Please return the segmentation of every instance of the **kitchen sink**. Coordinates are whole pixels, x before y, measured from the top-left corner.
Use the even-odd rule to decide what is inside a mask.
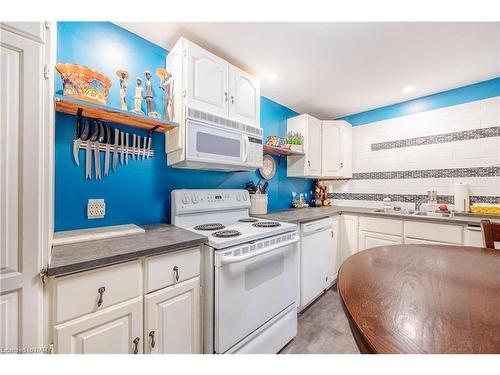
[[[385,213],[394,215],[394,214],[398,215],[415,216],[435,217],[439,217],[446,218],[450,217],[450,213],[446,212],[426,212],[422,211],[406,210],[399,210],[401,211],[396,210],[386,211],[382,209],[376,209],[371,211],[374,213]]]
[[[418,211],[420,212],[415,212],[414,215],[419,216],[438,217],[449,217],[450,215],[450,213],[444,212],[424,212]]]

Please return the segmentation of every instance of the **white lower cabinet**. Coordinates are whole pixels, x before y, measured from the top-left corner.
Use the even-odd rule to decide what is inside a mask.
[[[455,244],[442,242],[427,240],[411,238],[405,238],[405,244],[425,244],[444,245],[453,245]]]
[[[143,328],[142,315],[143,302],[141,296],[132,300],[89,314],[66,323],[61,324],[54,327],[54,348],[56,353],[65,354],[137,354],[142,353],[143,342],[142,341],[142,332]]]
[[[350,256],[358,252],[358,216],[352,215],[341,215],[340,228],[340,265]]]
[[[121,264],[54,278],[49,281],[52,292],[52,319],[54,352],[64,354],[132,354],[149,353],[201,353],[200,255],[200,247],[195,247],[149,258],[131,261]],[[146,295],[153,287],[157,290]]]
[[[466,246],[483,247],[484,245],[483,239],[482,230],[480,226],[466,226],[464,232],[464,245]]]
[[[332,273],[330,279],[332,281],[336,279],[338,275],[338,271],[340,267],[340,262],[341,258],[340,253],[340,240],[341,236],[340,231],[340,217],[338,216],[333,218],[332,225],[332,235],[333,239],[332,248],[332,255],[331,260],[332,264],[330,267],[330,272]]]
[[[402,244],[403,241],[401,236],[390,235],[381,233],[369,232],[360,230],[359,235],[359,251],[375,247]]]
[[[201,353],[201,327],[200,306],[200,277],[194,278],[149,294],[145,296],[145,329],[144,333],[145,343],[145,353],[162,354],[192,354]]]

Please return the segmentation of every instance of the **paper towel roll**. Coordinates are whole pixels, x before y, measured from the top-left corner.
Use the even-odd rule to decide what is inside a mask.
[[[454,207],[455,211],[464,212],[469,212],[469,185],[466,183],[460,182],[455,184],[454,193]]]

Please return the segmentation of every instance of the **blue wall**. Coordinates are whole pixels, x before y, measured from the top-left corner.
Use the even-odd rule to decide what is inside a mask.
[[[374,109],[360,113],[347,116],[342,118],[354,126],[366,124],[407,115],[465,103],[489,98],[497,96],[500,96],[500,77],[489,80],[450,90],[443,92],[399,103]]]
[[[174,169],[166,165],[165,143],[164,136],[158,133],[153,136],[152,148],[156,151],[155,157],[144,161],[129,161],[129,165],[119,165],[117,171],[99,181],[84,179],[84,151],[80,150],[80,168],[74,163],[71,152],[75,129],[75,116],[57,113],[56,118],[55,163],[55,231],[128,223],[143,224],[170,221],[170,190],[181,188],[243,188],[246,181],[259,181],[259,172],[237,172],[233,173]],[[127,69],[131,75],[129,82],[128,103],[131,108],[136,76],[144,77],[144,69],[154,72],[157,67],[164,66],[167,51],[111,23],[99,22],[59,22],[58,27],[57,62],[70,62],[88,66],[105,74],[113,80],[108,105],[119,108],[118,79],[115,74],[116,69]],[[286,159],[276,157],[277,167],[276,175],[269,182],[269,210],[289,208],[291,199],[291,192],[309,192],[312,187],[312,180],[286,177]],[[297,115],[297,113],[262,96],[261,101],[261,125],[264,130],[264,138],[270,135],[283,135],[286,131],[286,119]],[[87,220],[86,215],[87,199],[103,197],[106,201],[106,215],[104,219]],[[145,136],[146,132],[132,128],[116,126],[122,130]],[[156,92],[156,108],[161,108],[161,89]],[[60,78],[56,77],[56,91],[61,90]],[[158,87],[158,79],[154,76],[154,85]]]

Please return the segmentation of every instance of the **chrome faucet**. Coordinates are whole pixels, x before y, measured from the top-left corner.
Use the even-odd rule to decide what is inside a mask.
[[[422,203],[424,203],[425,199],[425,197],[420,197],[422,198],[418,198],[415,203],[415,211],[420,211],[420,206],[421,208]]]

